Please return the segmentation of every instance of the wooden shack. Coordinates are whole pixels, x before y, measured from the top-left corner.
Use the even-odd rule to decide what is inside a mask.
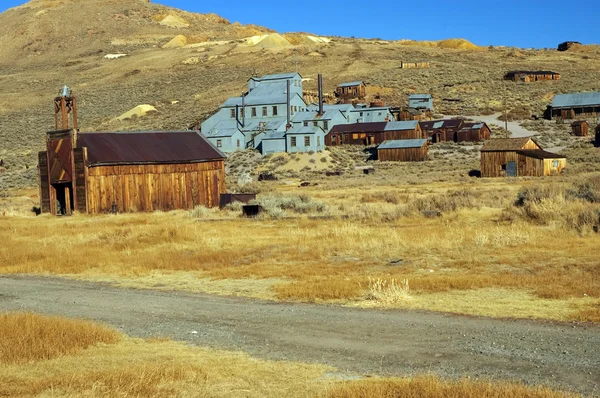
[[[527,82],[531,82],[551,80],[560,80],[560,74],[556,72],[548,71],[530,71],[518,70],[507,72],[504,76],[504,80]]]
[[[404,140],[392,140],[383,142],[377,149],[378,157],[378,161],[397,161],[401,162],[416,161],[427,161],[428,147],[427,139],[406,139]]]
[[[544,117],[549,120],[555,119],[564,120],[580,120],[596,118],[600,116],[600,92],[582,92],[580,93],[556,94],[553,100],[552,105],[548,106],[545,112]]]
[[[562,52],[567,51],[573,47],[580,45],[581,45],[581,43],[576,41],[567,41],[559,44],[557,50]]]
[[[450,141],[454,141],[456,134],[463,126],[464,121],[461,119],[447,119],[443,120],[423,121],[419,123],[425,137],[431,138],[432,143]]]
[[[432,112],[429,110],[410,108],[412,107],[402,107],[400,108],[393,108],[391,113],[395,114],[396,119],[400,121],[406,121],[413,120],[422,121],[431,120],[432,116]]]
[[[61,130],[47,133],[47,150],[38,154],[41,204],[41,212],[57,215],[69,215],[74,211],[91,214],[114,212],[154,211],[158,210],[191,209],[197,206],[218,207],[221,193],[225,193],[225,175],[224,164],[225,156],[196,131],[163,132],[123,132],[79,133],[75,130]]]
[[[361,123],[335,125],[325,137],[325,146],[350,145],[374,145],[382,143],[389,140],[416,139],[423,138],[422,131],[419,125],[418,121],[398,121],[394,122],[383,122]]]
[[[431,63],[427,62],[407,62],[401,61],[400,66],[401,69],[405,69],[422,68],[429,68]]]
[[[455,133],[454,142],[477,142],[491,139],[491,130],[487,124],[483,122],[464,122],[459,130]]]
[[[344,101],[350,101],[354,99],[364,99],[366,96],[366,83],[362,81],[343,83],[337,86],[335,93],[336,97]]]
[[[572,131],[572,135],[579,136],[588,136],[589,131],[589,127],[590,127],[587,121],[576,121],[571,124]]]
[[[535,141],[528,137],[522,138],[511,138],[493,139],[485,142],[481,150],[481,177],[507,177],[530,176],[546,176],[558,174],[566,167],[566,159],[564,156],[548,152],[542,149]]]

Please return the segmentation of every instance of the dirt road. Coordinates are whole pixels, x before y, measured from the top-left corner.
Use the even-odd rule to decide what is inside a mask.
[[[428,372],[450,377],[467,376],[522,380],[528,383],[540,383],[567,388],[589,394],[598,394],[600,390],[600,327],[527,321],[497,320],[409,311],[380,311],[300,304],[286,304],[192,294],[121,289],[99,284],[24,276],[0,277],[0,312],[22,310],[96,320],[110,324],[130,335],[142,337],[163,336],[204,346],[244,351],[261,358],[330,364],[350,374],[407,375]]]

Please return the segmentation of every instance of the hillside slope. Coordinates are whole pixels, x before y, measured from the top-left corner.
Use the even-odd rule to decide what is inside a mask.
[[[0,188],[35,184],[36,152],[43,149],[46,130],[53,128],[52,99],[64,83],[70,85],[78,99],[81,130],[182,129],[212,113],[225,99],[243,92],[248,78],[254,74],[299,70],[305,78],[314,79],[319,72],[324,74],[326,91],[331,91],[342,81],[367,80],[370,96],[379,95],[389,104],[399,105],[404,103],[408,94],[416,92],[432,92],[438,112],[450,114],[473,114],[501,109],[505,91],[511,108],[523,115],[540,114],[556,92],[600,89],[600,53],[595,47],[583,52],[560,53],[553,50],[518,50],[506,48],[474,48],[461,40],[443,41],[444,45],[433,46],[411,41],[393,41],[335,38],[321,40],[305,34],[272,35],[268,28],[231,23],[216,15],[195,14],[140,0],[34,0],[0,14],[0,159],[4,159],[5,169],[0,169]],[[562,81],[530,84],[507,83],[502,80],[503,73],[512,69],[550,69],[561,73]],[[151,105],[158,110],[146,117],[120,121],[116,117],[141,104]],[[400,62],[430,61],[430,69],[399,69]],[[315,80],[305,82],[305,89],[316,90]],[[162,48],[178,36],[171,48]]]

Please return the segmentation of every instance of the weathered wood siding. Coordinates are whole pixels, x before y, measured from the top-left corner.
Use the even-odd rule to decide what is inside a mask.
[[[75,148],[73,151],[73,175],[74,203],[74,210],[83,213],[87,213],[87,189],[88,169],[86,165],[87,159],[87,148]]]
[[[589,132],[589,128],[588,124],[584,123],[580,123],[582,124],[576,124],[572,126],[572,134],[576,136],[587,136]]]
[[[389,140],[414,139],[424,138],[421,128],[418,124],[416,129],[412,130],[383,131],[377,132],[350,132],[330,133],[325,136],[325,146],[348,145],[377,145]]]
[[[461,131],[455,132],[454,142],[477,142],[487,140],[491,138],[491,131],[485,124],[482,128],[478,129],[472,129]]]
[[[499,151],[495,152],[481,152],[481,177],[506,177],[506,171],[502,169],[502,166],[508,164],[508,162],[518,162],[519,160],[518,154],[515,152],[505,152]]]
[[[356,98],[364,98],[366,95],[366,86],[364,83],[356,86],[344,87],[336,87],[336,93],[339,98],[347,99]]]
[[[544,162],[544,170],[543,175],[546,176],[554,175],[558,174],[566,167],[567,163],[566,158],[560,158],[558,159],[545,159]]]
[[[88,167],[87,192],[87,208],[89,213],[98,213],[109,212],[114,204],[119,212],[148,211],[160,210],[165,211],[177,209],[190,209],[200,205],[210,207],[218,206],[220,194],[225,192],[225,173],[223,160],[190,164],[104,166]]]
[[[51,205],[50,207],[51,200],[50,185],[49,181],[48,164],[47,152],[38,152],[38,169],[39,173],[40,197],[40,208],[42,213],[47,213],[51,212]]]
[[[427,160],[428,148],[426,144],[420,148],[406,148],[384,149],[378,149],[378,161],[398,161],[402,162],[415,161],[423,161]]]
[[[405,62],[401,61],[400,68],[402,69],[421,68],[429,68],[431,63],[427,62]]]

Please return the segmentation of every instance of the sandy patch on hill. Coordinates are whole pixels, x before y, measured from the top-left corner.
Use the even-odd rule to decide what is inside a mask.
[[[154,106],[147,104],[143,104],[139,105],[127,112],[118,117],[117,120],[121,121],[139,117],[143,117],[158,110]]]
[[[428,47],[434,47],[446,49],[473,50],[481,49],[481,48],[465,39],[457,38],[455,39],[448,39],[437,41],[419,41],[402,39],[398,42],[403,45],[417,46]]]
[[[179,48],[184,47],[187,43],[187,37],[183,35],[177,35],[167,43],[163,45],[162,49],[163,48]]]
[[[168,15],[158,23],[161,25],[166,26],[174,28],[185,28],[190,26],[190,25],[187,21],[180,17],[175,15]]]

